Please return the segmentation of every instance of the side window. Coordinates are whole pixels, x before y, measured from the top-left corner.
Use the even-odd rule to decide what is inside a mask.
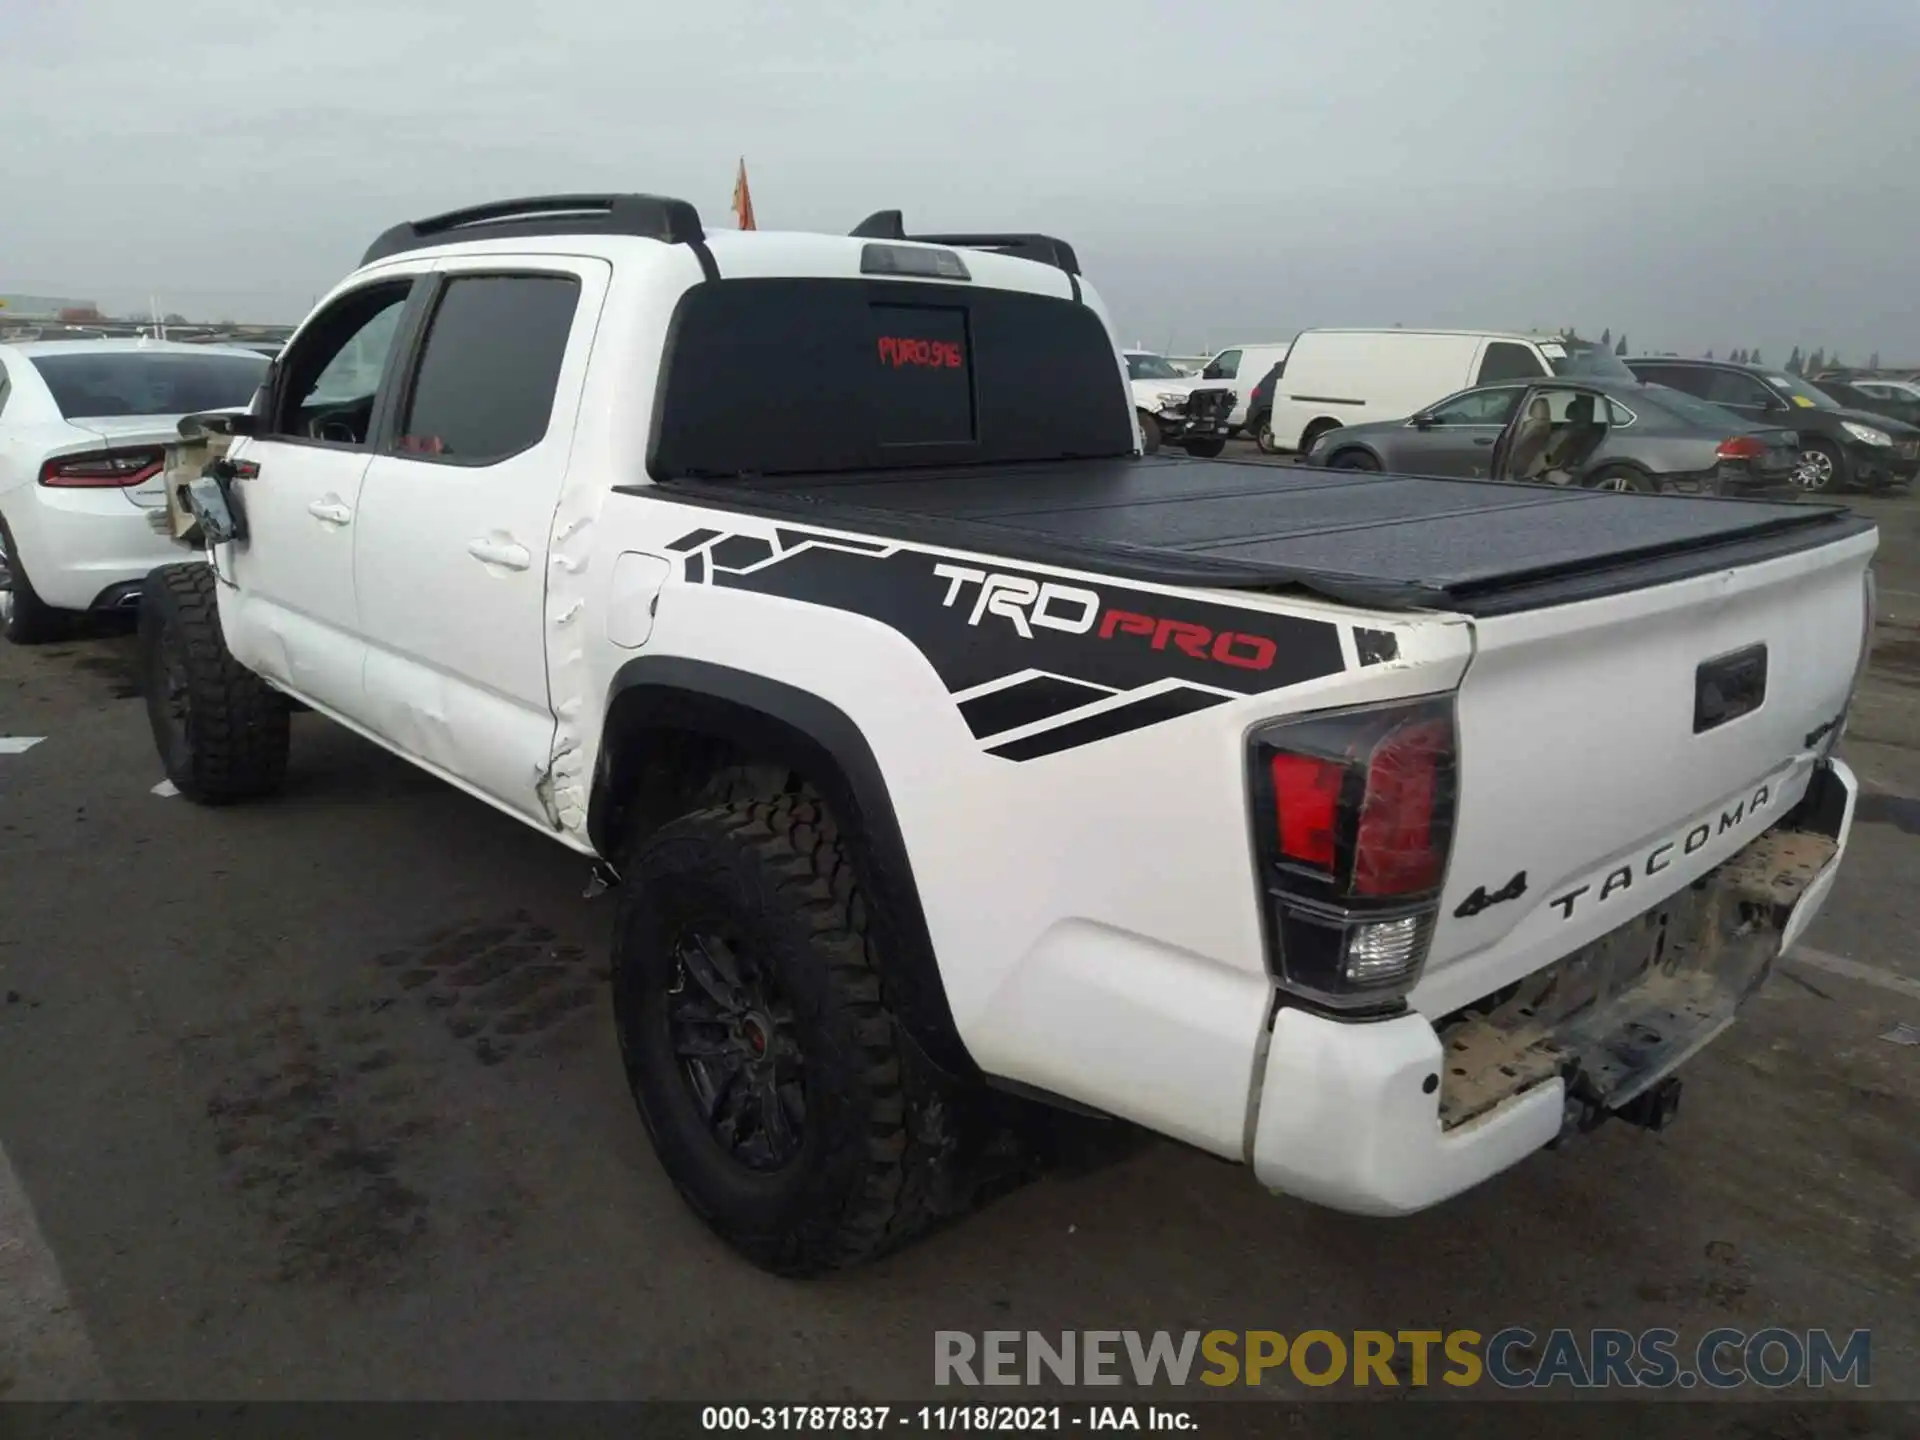
[[[1752,377],[1736,371],[1711,371],[1705,397],[1714,404],[1751,410],[1765,410],[1775,403],[1771,391]]]
[[[1441,426],[1504,426],[1511,417],[1522,392],[1521,387],[1500,387],[1466,392],[1452,398],[1429,412],[1434,423]]]
[[[1203,371],[1203,379],[1237,379],[1237,371],[1243,352],[1239,350],[1231,350],[1220,353]]]
[[[1702,399],[1706,399],[1715,372],[1684,367],[1652,367],[1639,373],[1647,383],[1659,384]]]
[[[1606,402],[1608,419],[1614,427],[1626,427],[1635,423],[1637,416],[1618,401],[1608,398]]]
[[[465,275],[448,280],[435,307],[399,430],[396,448],[404,453],[470,464],[492,464],[536,446],[547,432],[579,293],[579,282],[569,275]]]
[[[1549,373],[1529,346],[1511,342],[1494,341],[1487,345],[1475,384],[1485,384],[1498,381],[1535,378]]]
[[[264,436],[317,441],[357,447],[367,444],[375,399],[413,283],[411,279],[370,286],[342,297],[308,325],[282,356]]]

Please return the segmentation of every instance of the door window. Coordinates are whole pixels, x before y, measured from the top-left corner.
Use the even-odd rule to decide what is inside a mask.
[[[1751,411],[1764,411],[1775,403],[1772,393],[1756,379],[1741,372],[1716,370],[1710,373],[1704,398],[1715,404]]]
[[[1434,426],[1504,426],[1511,417],[1522,393],[1521,387],[1499,387],[1465,392],[1441,403],[1427,412]]]
[[[432,316],[394,448],[407,455],[469,465],[493,464],[538,445],[547,431],[581,287],[572,275],[465,275],[447,281]]]
[[[367,445],[375,401],[413,282],[412,278],[368,287],[340,298],[310,324],[283,355],[264,436],[356,448]]]
[[[1480,384],[1504,380],[1535,378],[1549,373],[1530,347],[1513,342],[1494,341],[1487,345],[1476,381]]]
[[[1222,352],[1203,370],[1203,379],[1236,379],[1238,367],[1244,353],[1238,349]]]

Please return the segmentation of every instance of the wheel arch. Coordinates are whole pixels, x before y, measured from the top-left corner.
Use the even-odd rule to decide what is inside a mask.
[[[813,786],[831,807],[849,845],[861,886],[871,899],[892,1009],[925,1059],[950,1078],[971,1082],[980,1075],[954,1024],[903,836],[883,772],[862,731],[842,709],[817,694],[750,672],[684,657],[642,656],[625,662],[611,684],[588,810],[588,836],[599,855],[614,857],[627,833],[643,834],[688,809],[719,770],[742,765],[775,765]]]

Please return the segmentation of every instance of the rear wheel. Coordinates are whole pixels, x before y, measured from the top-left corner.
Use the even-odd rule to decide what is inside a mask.
[[[1139,411],[1138,415],[1142,439],[1142,450],[1144,454],[1155,454],[1160,450],[1162,442],[1160,426],[1156,418],[1144,411]]]
[[[0,588],[0,625],[11,644],[32,645],[60,638],[67,630],[73,617],[68,612],[46,605],[33,588],[18,555],[13,538],[4,521],[0,519]]]
[[[1637,493],[1653,493],[1657,488],[1649,477],[1641,472],[1625,466],[1615,466],[1602,469],[1590,477],[1587,482],[1588,488],[1605,491]]]
[[[150,724],[166,775],[184,797],[202,804],[217,805],[266,795],[278,790],[284,778],[290,743],[289,706],[281,695],[236,661],[225,645],[215,599],[215,578],[208,564],[162,566],[147,577],[139,617],[139,667]]]
[[[1252,428],[1256,445],[1261,452],[1267,454],[1278,453],[1279,448],[1275,442],[1271,426],[1271,414],[1262,414]]]
[[[1330,468],[1357,471],[1381,471],[1380,461],[1369,452],[1357,449],[1347,449],[1335,453],[1329,460]]]
[[[1215,458],[1224,452],[1225,440],[1217,438],[1183,441],[1183,447],[1188,455],[1198,458]]]
[[[1310,423],[1302,433],[1299,444],[1298,453],[1304,456],[1311,452],[1316,442],[1324,435],[1340,428],[1339,422],[1328,419],[1321,419]]]
[[[1813,438],[1804,442],[1799,464],[1793,474],[1793,483],[1812,494],[1840,488],[1846,481],[1845,461],[1837,447],[1825,439]]]
[[[630,1088],[663,1165],[683,1199],[719,1236],[756,1263],[778,1274],[802,1275],[857,1263],[911,1238],[938,1218],[936,1172],[950,1157],[955,1097],[938,1095],[888,1007],[868,906],[835,821],[816,794],[783,788],[714,805],[666,824],[637,847],[625,867],[613,957],[616,1022]]]

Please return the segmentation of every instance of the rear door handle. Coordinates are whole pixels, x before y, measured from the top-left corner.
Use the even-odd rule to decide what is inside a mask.
[[[526,547],[510,541],[497,541],[486,537],[469,541],[467,548],[470,555],[486,564],[523,572],[531,566],[531,555]]]
[[[351,522],[352,510],[347,505],[333,496],[311,502],[307,508],[310,515],[327,524],[338,526],[344,526]]]

